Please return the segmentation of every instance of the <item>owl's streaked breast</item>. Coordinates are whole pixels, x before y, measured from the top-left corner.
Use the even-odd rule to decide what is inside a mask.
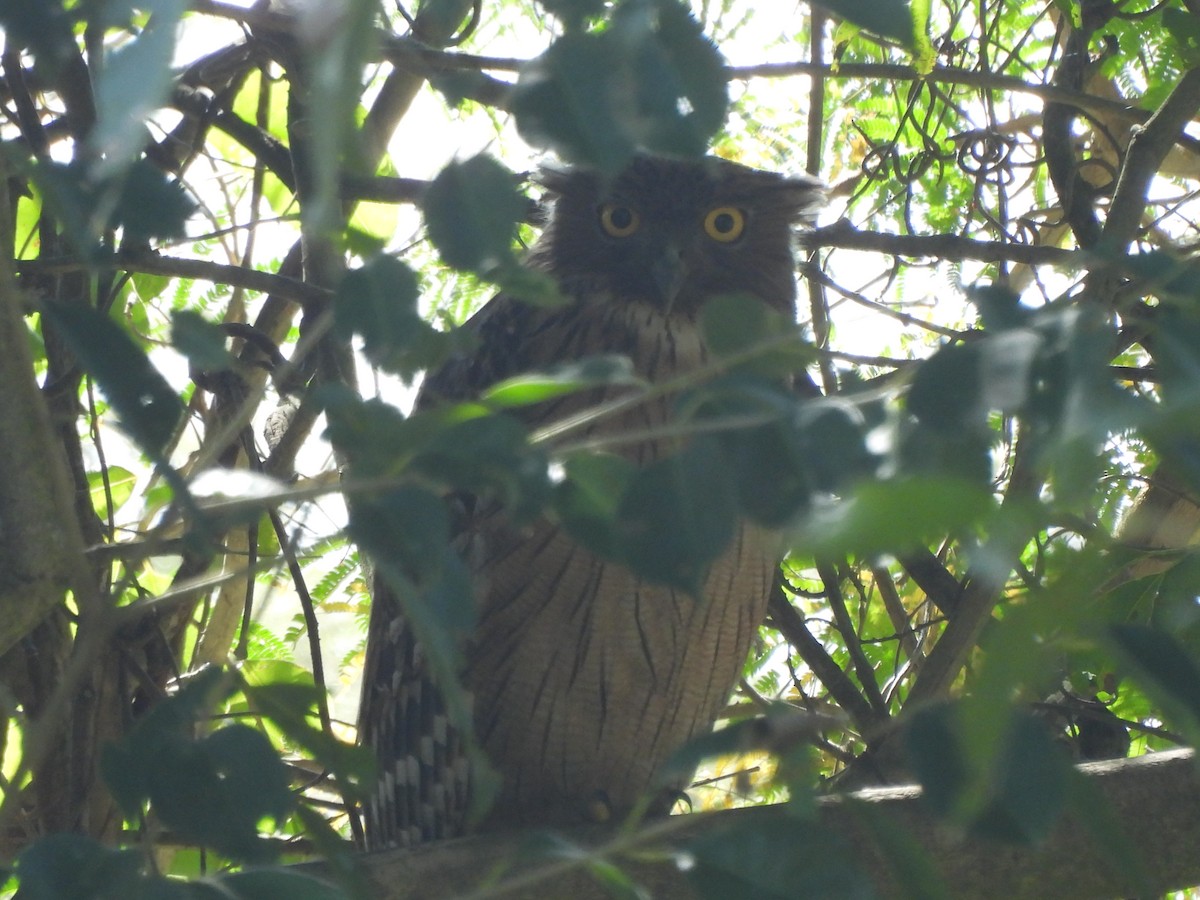
[[[654,787],[654,776],[672,752],[711,724],[723,707],[765,611],[775,565],[774,544],[758,529],[742,525],[729,549],[713,565],[700,598],[640,579],[623,566],[602,560],[579,546],[554,523],[544,520],[527,529],[513,529],[499,511],[477,524],[486,552],[476,561],[484,585],[477,641],[470,650],[466,682],[475,695],[476,723],[485,749],[492,758],[505,760],[505,786],[490,821],[491,826],[578,823],[601,809],[628,811],[640,795]],[[603,334],[607,348],[627,352],[639,374],[659,383],[701,368],[708,359],[696,321],[688,316],[667,316],[649,304],[614,304],[600,297],[597,309],[538,332],[538,338],[572,356],[585,353]],[[664,430],[673,398],[666,395],[584,427],[587,435],[643,435]],[[680,436],[611,445],[643,465],[679,446]],[[555,405],[545,419],[579,412],[579,400]],[[622,394],[617,389],[587,398],[592,405]]]

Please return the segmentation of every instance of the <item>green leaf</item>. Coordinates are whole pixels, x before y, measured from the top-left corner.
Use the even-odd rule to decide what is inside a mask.
[[[486,275],[512,261],[516,227],[526,213],[527,201],[517,189],[514,175],[488,155],[480,154],[464,162],[450,162],[435,178],[424,197],[423,206],[429,237],[447,265]]]
[[[957,707],[950,704],[939,704],[917,710],[909,721],[905,734],[905,748],[908,764],[923,790],[923,801],[940,818],[950,818],[959,810],[971,776],[958,731]]]
[[[616,900],[650,900],[649,895],[618,864],[597,855],[593,849],[570,841],[561,835],[550,832],[531,832],[521,841],[519,863],[525,860],[565,860],[588,871],[591,876],[605,888],[605,895]]]
[[[858,825],[869,837],[875,848],[894,875],[893,883],[897,900],[950,900],[954,897],[933,860],[931,852],[924,847],[914,833],[897,826],[896,817],[875,803],[858,799],[853,794],[843,798]]]
[[[797,711],[785,704],[779,703],[768,707],[765,716],[745,719],[694,737],[672,754],[657,773],[656,782],[665,787],[676,785],[691,776],[703,762],[722,756],[758,752],[777,752],[791,748],[816,735],[831,724],[831,719]]]
[[[855,407],[837,400],[801,401],[775,381],[752,375],[737,374],[712,381],[688,393],[680,406],[698,426],[715,434],[726,455],[741,510],[751,519],[771,527],[780,527],[807,509],[814,491],[838,492],[858,478],[873,473],[877,462],[865,447],[866,423]]]
[[[579,452],[566,457],[562,462],[566,477],[553,488],[552,501],[555,514],[574,539],[602,557],[611,558],[618,555],[617,520],[620,499],[625,493],[637,470],[632,462],[616,454]]]
[[[324,814],[302,803],[296,810],[296,818],[302,823],[306,835],[312,843],[316,855],[323,860],[323,875],[344,888],[344,892],[352,898],[370,897],[372,889],[360,860],[353,846],[333,828]]]
[[[865,870],[843,839],[823,828],[816,822],[781,816],[767,828],[751,823],[741,823],[715,829],[702,837],[685,843],[684,850],[693,863],[687,870],[688,878],[697,895],[708,900],[726,900],[743,897],[758,900],[792,900],[799,897],[856,900],[876,897],[876,892]]]
[[[16,863],[16,871],[20,881],[20,897],[24,900],[94,900],[101,885],[109,897],[139,897],[142,879],[140,854],[136,851],[110,849],[83,835],[58,834],[42,838],[22,852]]]
[[[195,721],[220,698],[228,696],[234,684],[217,669],[207,669],[192,678],[175,696],[161,702],[142,718],[123,739],[106,746],[101,755],[101,772],[112,794],[126,813],[134,817],[149,801],[157,817],[182,838],[215,849],[232,859],[253,862],[271,858],[277,850],[258,838],[258,824],[265,816],[280,822],[295,806],[285,768],[263,734],[241,724],[228,725],[197,740],[193,737]]]
[[[76,53],[76,45],[72,28],[72,16],[67,13],[61,0],[3,0],[0,4],[0,24],[4,33],[7,48],[14,51],[27,48],[33,53],[37,67],[51,83],[56,81],[59,68]]]
[[[752,295],[735,294],[718,296],[707,302],[701,310],[700,324],[706,347],[717,356],[724,359],[734,358],[740,362],[736,370],[767,376],[779,376],[791,374],[807,365],[812,359],[812,350],[793,321],[767,306],[763,301]]]
[[[387,558],[402,569],[407,577],[418,583],[431,583],[439,578],[445,564],[451,536],[449,515],[443,500],[431,491],[415,486],[405,485],[374,495],[354,498],[350,531],[353,538],[376,558]],[[459,623],[464,630],[471,625],[469,619]]]
[[[325,733],[319,726],[315,707],[318,689],[307,672],[300,672],[305,680],[290,683],[277,681],[263,683],[243,682],[242,689],[252,708],[263,715],[291,741],[310,755],[314,761],[337,776],[340,788],[349,792],[351,796],[373,783],[376,774],[373,754],[369,748],[343,742]]]
[[[521,134],[529,143],[549,148],[563,158],[589,165],[607,174],[621,171],[637,149],[699,157],[724,121],[728,100],[722,57],[706,38],[688,8],[675,0],[627,0],[614,11],[609,29],[592,33],[569,32],[523,69],[513,92],[511,105]]]
[[[511,416],[496,414],[454,422],[435,433],[410,463],[414,469],[452,488],[497,497],[507,507],[509,515],[518,521],[526,521],[540,512],[548,499],[550,487],[547,457],[543,448],[529,446],[527,432],[523,425]]]
[[[112,510],[117,510],[130,498],[137,483],[137,476],[132,472],[119,466],[108,466],[107,471],[108,492],[111,496]],[[107,518],[109,498],[105,489],[105,480],[100,472],[91,472],[87,477],[94,510],[102,518]]]
[[[493,408],[513,408],[542,402],[590,388],[618,385],[644,385],[644,380],[637,376],[628,357],[616,355],[602,355],[564,363],[542,371],[527,373],[496,383],[481,394],[480,401]]]
[[[910,720],[906,740],[907,759],[923,790],[923,800],[939,817],[969,826],[975,833],[993,839],[1030,844],[1042,841],[1059,822],[1067,799],[1072,770],[1067,754],[1054,740],[1046,723],[1025,710],[993,709],[986,713],[991,717],[1002,716],[997,744],[989,748],[991,759],[983,762],[967,748],[964,733],[974,736],[961,714],[967,711],[957,704],[943,704],[918,711]]]
[[[938,431],[956,431],[966,426],[977,426],[982,422],[987,411],[982,398],[983,384],[980,372],[980,353],[978,343],[946,345],[917,368],[907,399],[907,408],[923,425]]]
[[[178,27],[186,4],[185,0],[156,0],[151,5],[152,13],[146,26],[136,38],[110,53],[98,71],[95,87],[97,121],[88,138],[94,158],[105,160],[101,167],[106,172],[122,168],[131,161],[149,137],[144,123],[166,100],[173,76],[172,64]]]
[[[710,564],[725,550],[734,534],[736,511],[734,491],[727,478],[726,462],[714,437],[700,437],[689,443],[681,452],[650,464],[635,475],[621,501],[618,512],[618,550],[621,560],[642,577],[699,595]]]
[[[165,291],[172,285],[173,279],[168,276],[145,273],[132,273],[130,279],[139,300],[145,303],[152,301],[162,296]]]
[[[42,313],[63,336],[82,365],[96,380],[120,418],[122,426],[147,454],[156,459],[160,457],[184,413],[183,403],[131,337],[107,316],[90,307],[79,304],[47,301]]]
[[[396,407],[376,398],[363,400],[352,391],[342,386],[327,385],[319,388],[314,397],[325,413],[328,424],[324,436],[349,459],[354,476],[366,477],[397,474],[412,451],[426,440],[432,424],[415,416],[407,420]]]
[[[171,341],[173,346],[186,357],[193,368],[206,372],[226,371],[235,366],[236,360],[226,347],[226,335],[220,328],[204,319],[198,312],[184,309],[172,311]]]
[[[735,430],[721,436],[737,488],[738,503],[742,512],[752,520],[769,527],[781,527],[808,508],[814,487],[803,441],[797,431],[786,423],[778,422],[767,425]]]
[[[904,46],[909,47],[913,45],[914,30],[912,17],[907,0],[822,0],[821,6],[837,15],[874,34],[895,39]]]
[[[1168,7],[1162,10],[1162,25],[1170,36],[1180,56],[1188,65],[1193,66],[1200,62],[1200,23],[1193,12]]]
[[[793,427],[801,440],[801,454],[807,466],[813,484],[818,490],[830,493],[840,492],[860,479],[875,475],[880,460],[868,450],[866,441],[869,426],[858,407],[835,399],[820,399],[800,404]]]
[[[306,38],[303,42],[305,76],[304,107],[305,153],[293,157],[301,166],[300,179],[308,184],[307,203],[300,205],[301,214],[313,233],[325,235],[341,228],[339,173],[359,166],[357,116],[361,108],[364,71],[378,44],[379,34],[375,26],[381,12],[379,0],[361,0],[339,6],[335,18],[330,19],[328,8],[323,5],[303,4],[295,9],[299,33]]]
[[[986,485],[976,485],[955,477],[915,476],[881,482],[864,482],[849,492],[845,499],[831,506],[815,510],[804,521],[795,541],[808,552],[833,555],[850,552],[867,557],[885,553],[899,553],[912,548],[935,535],[967,527],[978,522],[994,510],[995,502]]]
[[[626,124],[638,145],[655,152],[700,157],[724,122],[728,103],[728,91],[723,58],[713,43],[707,39],[687,5],[673,0],[627,0],[613,14],[611,33],[620,43],[636,90],[634,110],[623,109]]]
[[[1061,818],[1067,795],[1067,780],[1071,774],[1069,760],[1063,748],[1055,743],[1046,724],[1025,711],[1013,715],[1003,747],[994,764],[990,801],[972,829],[986,837],[1034,845],[1047,837]]]
[[[112,183],[112,189],[116,194],[116,203],[109,219],[109,227],[121,229],[124,242],[136,245],[148,242],[153,238],[175,239],[185,236],[185,224],[197,208],[180,183],[171,179],[143,158],[135,162]]]
[[[1118,624],[1108,627],[1108,638],[1118,653],[1135,672],[1142,687],[1171,713],[1193,735],[1200,733],[1200,666],[1175,638],[1165,632],[1147,626],[1134,624]]]
[[[997,285],[989,284],[970,287],[966,292],[969,299],[979,309],[981,318],[986,329],[990,333],[1027,324],[1030,318],[1030,311],[1020,305],[1019,296],[1010,289]]]
[[[636,151],[634,140],[621,126],[616,108],[614,81],[621,69],[620,50],[608,33],[598,34],[568,33],[551,45],[546,52],[523,67],[511,96],[511,106],[521,137],[530,144],[548,149],[564,159],[593,165],[602,171],[613,173],[622,170]]]
[[[505,262],[497,269],[487,274],[488,279],[507,295],[532,305],[547,308],[559,307],[569,302],[562,293],[556,280],[549,274],[521,265],[514,258]]]
[[[366,262],[363,266],[345,273],[335,295],[334,319],[337,332],[346,337],[356,333],[363,339],[363,352],[374,365],[409,379],[422,370],[435,368],[444,362],[455,344],[455,337],[432,327],[418,312],[420,290],[416,273],[401,261],[387,255],[379,255]]]
[[[172,181],[143,158],[117,171],[97,172],[77,162],[66,165],[42,160],[29,168],[30,175],[42,192],[47,205],[60,220],[65,234],[80,254],[97,263],[106,257],[107,249],[99,242],[106,230],[121,228],[126,243],[142,244],[155,237],[176,238],[185,235],[185,223],[197,208],[177,182]]]
[[[278,849],[258,839],[258,824],[265,816],[281,822],[295,805],[284,767],[264,735],[246,726],[229,725],[196,742],[182,735],[162,740],[159,750],[170,757],[151,761],[146,753],[142,763],[149,766],[149,799],[158,818],[182,838],[212,848],[233,859],[258,862],[274,858]]]

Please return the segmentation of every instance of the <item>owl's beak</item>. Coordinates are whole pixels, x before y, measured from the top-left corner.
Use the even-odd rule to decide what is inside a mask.
[[[661,254],[651,267],[651,274],[660,295],[665,313],[670,311],[686,279],[687,273],[687,266],[682,248],[670,242],[663,250]]]

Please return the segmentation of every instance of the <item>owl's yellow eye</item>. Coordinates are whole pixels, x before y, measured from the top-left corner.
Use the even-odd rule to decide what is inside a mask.
[[[600,211],[600,219],[603,230],[612,237],[621,238],[627,237],[636,232],[640,225],[640,216],[635,210],[628,206],[617,204],[604,204]]]
[[[723,206],[710,210],[704,218],[704,232],[712,239],[722,243],[730,243],[738,239],[744,231],[745,225],[745,214],[735,207]]]

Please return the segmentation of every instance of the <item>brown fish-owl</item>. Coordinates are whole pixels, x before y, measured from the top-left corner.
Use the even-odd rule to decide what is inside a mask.
[[[549,517],[517,529],[497,504],[468,499],[458,537],[477,585],[478,621],[464,651],[463,682],[472,696],[476,736],[504,782],[484,828],[561,825],[628,811],[649,790],[662,763],[687,740],[709,729],[726,703],[765,611],[777,561],[766,533],[745,524],[707,573],[700,596],[647,581],[579,546]],[[704,365],[708,355],[697,320],[701,309],[713,296],[749,294],[790,318],[795,312],[794,228],[820,203],[819,183],[808,177],[785,177],[714,158],[678,160],[642,156],[614,179],[581,169],[544,171],[539,180],[554,199],[553,213],[527,264],[555,279],[567,302],[552,309],[528,305],[501,293],[465,324],[478,338],[476,349],[429,374],[418,404],[467,399],[500,379],[598,354],[625,354],[638,374],[652,383],[670,380]],[[405,846],[462,833],[471,774],[396,601],[376,579],[359,725],[361,742],[375,750],[381,782],[366,804],[366,830],[370,847]],[[642,435],[666,423],[672,399],[659,397],[588,425],[593,436]],[[533,406],[520,414],[529,427],[539,427],[630,390],[613,387]],[[642,466],[670,451],[678,442],[647,438],[615,442],[616,450]]]

